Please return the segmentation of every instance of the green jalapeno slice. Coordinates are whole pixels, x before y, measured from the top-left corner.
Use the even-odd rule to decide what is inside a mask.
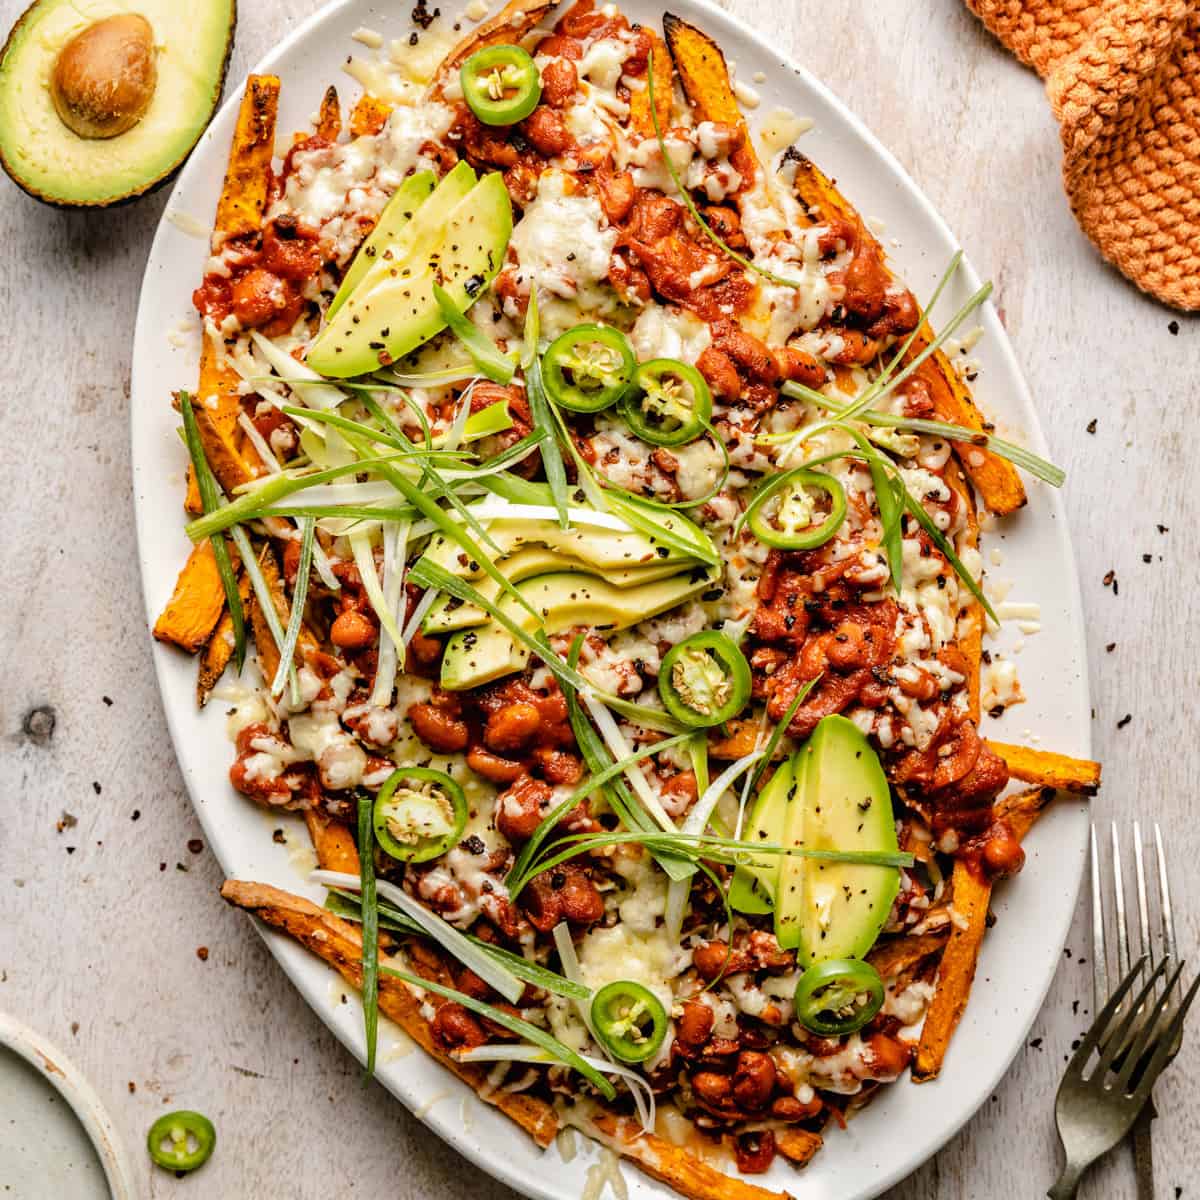
[[[765,544],[780,549],[797,550],[818,547],[831,539],[845,519],[847,504],[845,492],[840,482],[831,475],[806,468],[797,468],[769,480],[755,495],[746,512],[745,520],[756,537]],[[822,513],[811,491],[823,492],[828,501],[828,512]]]
[[[710,425],[712,410],[712,397],[707,382],[695,367],[673,359],[661,358],[647,361],[638,366],[631,386],[620,401],[620,413],[634,434],[650,444],[666,447],[682,445],[695,439]]]
[[[750,697],[752,682],[750,667],[739,647],[723,633],[712,630],[698,633],[673,646],[663,658],[658,677],[659,692],[665,707],[676,720],[691,728],[706,728],[724,723],[741,711]]]
[[[483,123],[490,126],[505,126],[517,123],[530,115],[539,102],[542,90],[538,70],[531,56],[519,46],[504,44],[485,48],[469,56],[460,69],[460,78],[464,99],[475,116]]]
[[[208,1118],[197,1112],[182,1110],[165,1114],[153,1123],[147,1135],[147,1150],[155,1164],[165,1169],[180,1172],[190,1172],[202,1166],[214,1152],[216,1138],[215,1128]]]
[[[461,838],[468,816],[467,803],[462,789],[447,773],[429,768],[401,767],[392,773],[382,786],[374,803],[373,823],[376,840],[389,856],[402,861],[421,862],[436,858],[455,846]]]
[[[668,1028],[668,1018],[663,1004],[648,988],[634,981],[620,980],[608,984],[597,991],[592,1000],[590,1014],[596,1036],[613,1057],[625,1063],[640,1063],[654,1055],[662,1047]]]
[[[807,969],[798,982],[795,994],[796,1017],[805,1028],[818,1035],[828,1037],[848,1035],[861,1029],[879,1012],[884,1000],[884,987],[878,972],[867,962],[856,959],[835,959],[815,964]]]
[[[636,358],[627,338],[616,329],[594,324],[580,324],[564,332],[550,345],[542,359],[543,383],[550,398],[561,407],[579,413],[599,412],[615,403],[627,390],[637,368]]]

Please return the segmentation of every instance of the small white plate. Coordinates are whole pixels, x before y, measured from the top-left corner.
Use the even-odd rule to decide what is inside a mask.
[[[1028,838],[1026,870],[996,894],[997,927],[986,939],[973,995],[938,1081],[917,1088],[905,1081],[889,1087],[843,1130],[830,1129],[825,1148],[800,1175],[781,1159],[761,1182],[815,1200],[867,1200],[901,1179],[943,1146],[991,1093],[1024,1041],[1060,960],[1085,862],[1087,805],[1063,797]],[[196,323],[190,300],[208,258],[207,238],[193,233],[210,225],[221,186],[241,92],[237,87],[199,144],[173,190],[150,254],[139,307],[132,373],[132,443],[138,540],[145,598],[152,623],[165,602],[188,551],[181,509],[186,459],[169,399],[172,390],[195,387],[199,344],[178,334],[182,322]],[[871,218],[883,219],[892,260],[918,297],[928,297],[959,244],[941,217],[892,156],[840,100],[802,68],[783,60],[771,43],[765,8],[762,37],[705,0],[672,0],[671,9],[715,37],[743,80],[760,77],[761,106],[747,114],[753,130],[780,105],[814,122],[799,144]],[[1018,662],[1027,701],[986,726],[988,735],[1019,743],[1033,730],[1039,745],[1068,754],[1090,756],[1089,702],[1079,590],[1060,497],[1051,488],[1028,479],[1029,506],[999,525],[987,546],[1003,545],[1003,566],[988,558],[988,571],[1012,583],[1008,599],[1040,605],[1042,633],[1028,635]],[[158,643],[153,653],[170,731],[206,838],[229,876],[269,883],[320,899],[269,831],[281,823],[232,790],[227,775],[233,756],[219,699],[199,713],[195,700],[195,662]],[[385,1036],[378,1071],[380,1081],[458,1150],[526,1196],[555,1200],[583,1192],[590,1158],[540,1151],[509,1122],[426,1055],[391,1052]],[[283,78],[278,144],[286,145],[290,131],[306,128],[325,88],[333,81],[346,101],[359,90],[342,70],[349,53],[362,53],[351,37],[361,25],[380,31],[386,40],[409,37],[409,5],[380,5],[377,0],[338,0],[293,31],[258,67]],[[981,365],[975,395],[1002,433],[1046,454],[1033,403],[1000,320],[990,303],[978,315],[986,335],[972,353]],[[364,1054],[361,1008],[341,1001],[342,989],[329,968],[283,935],[268,935],[269,947],[310,1005],[360,1060]],[[968,265],[945,294],[934,321],[945,321],[981,283]],[[653,0],[620,0],[629,19],[659,27],[664,7]],[[674,1195],[632,1168],[626,1172],[631,1199]],[[863,72],[887,68],[864,57]],[[294,845],[303,844],[303,825],[297,824]]]
[[[95,1091],[70,1060],[33,1030],[14,1019],[0,1014],[0,1193],[22,1198],[51,1197],[58,1200],[136,1200],[134,1175],[124,1146]]]

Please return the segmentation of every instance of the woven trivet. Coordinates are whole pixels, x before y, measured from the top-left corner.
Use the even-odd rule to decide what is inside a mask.
[[[1046,80],[1046,90],[1060,125],[1064,150],[1063,177],[1070,204],[1081,226],[1106,257],[1140,287],[1169,305],[1188,310],[1200,309],[1200,0],[965,0],[993,34]]]

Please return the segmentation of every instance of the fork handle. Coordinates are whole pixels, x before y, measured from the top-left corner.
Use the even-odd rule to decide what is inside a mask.
[[[1074,1200],[1081,1179],[1088,1164],[1081,1165],[1068,1161],[1058,1179],[1047,1193],[1049,1200]]]

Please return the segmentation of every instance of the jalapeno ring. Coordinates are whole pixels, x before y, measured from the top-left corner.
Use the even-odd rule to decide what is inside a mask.
[[[648,988],[634,981],[617,980],[599,989],[593,997],[590,1010],[591,1022],[597,1037],[612,1056],[625,1063],[640,1063],[651,1057],[661,1048],[667,1034],[668,1020],[664,1005]]]
[[[658,358],[639,364],[631,385],[619,402],[621,415],[635,435],[650,444],[666,447],[682,445],[695,439],[710,425],[712,410],[712,398],[708,384],[698,370],[689,364],[668,358]]]
[[[543,381],[550,398],[561,407],[578,413],[594,413],[610,407],[626,392],[637,368],[637,360],[627,338],[619,330],[595,324],[580,324],[564,332],[549,346],[542,359]]]
[[[867,962],[856,959],[834,959],[815,964],[806,970],[797,984],[795,995],[796,1018],[805,1028],[818,1035],[827,1037],[848,1035],[861,1029],[878,1013],[884,1002],[884,987],[878,972]]]
[[[165,1169],[180,1172],[190,1172],[202,1166],[212,1155],[216,1141],[215,1129],[208,1117],[194,1111],[180,1110],[163,1115],[154,1122],[147,1135],[147,1150],[155,1164]]]
[[[461,840],[468,816],[466,799],[462,789],[448,774],[431,768],[401,767],[391,774],[381,788],[374,803],[373,824],[376,839],[383,850],[391,857],[401,861],[424,862],[444,854]],[[419,787],[402,786],[417,782]]]
[[[529,116],[537,106],[542,91],[538,69],[531,56],[519,46],[504,44],[484,48],[468,57],[460,69],[460,80],[464,99],[473,113],[484,125],[505,126],[514,124]]]
[[[768,481],[755,495],[745,514],[745,522],[760,541],[775,548],[794,550],[815,548],[830,540],[844,521],[847,507],[846,495],[841,483],[832,475],[801,467],[784,473]],[[829,512],[817,526],[811,523],[816,511],[804,488],[814,488],[825,492],[829,498]],[[778,498],[778,504],[773,513],[768,513],[768,501]]]
[[[673,646],[664,656],[658,677],[658,688],[665,707],[676,720],[691,728],[705,728],[721,724],[735,716],[743,709],[750,696],[752,684],[750,667],[739,647],[723,633],[710,629],[691,636]]]

